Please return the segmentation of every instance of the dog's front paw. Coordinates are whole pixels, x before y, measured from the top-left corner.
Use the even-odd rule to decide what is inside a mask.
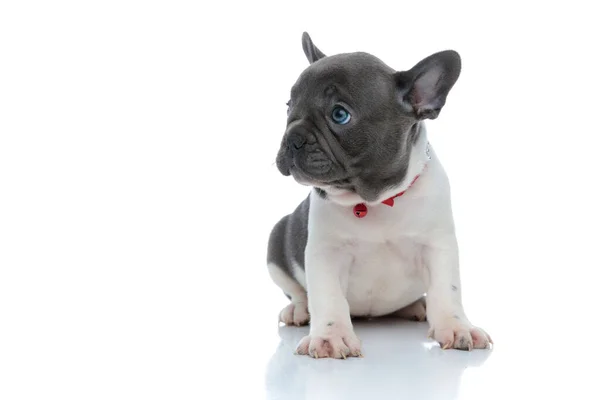
[[[484,349],[488,348],[492,342],[491,338],[483,329],[476,327],[457,318],[453,318],[433,326],[429,329],[429,337],[438,342],[443,349],[448,349],[452,348],[461,350]]]
[[[319,332],[312,333],[303,338],[297,346],[296,353],[302,355],[308,355],[315,358],[331,358],[344,359],[348,357],[362,357],[360,341],[351,328],[347,329],[334,328],[329,328]]]

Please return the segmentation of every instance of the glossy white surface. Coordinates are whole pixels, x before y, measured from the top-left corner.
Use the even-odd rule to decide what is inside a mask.
[[[489,318],[486,326],[492,333],[496,343],[493,349],[468,352],[452,350],[442,351],[439,346],[426,338],[428,324],[390,319],[379,319],[356,322],[356,330],[363,342],[365,358],[342,360],[317,360],[294,355],[292,349],[308,328],[279,327],[280,342],[267,367],[265,390],[269,399],[321,399],[406,398],[431,399],[467,399],[544,398],[573,396],[586,399],[597,399],[600,392],[594,382],[597,375],[597,363],[592,360],[600,355],[594,345],[579,349],[564,344],[561,339],[573,335],[573,327],[567,324],[553,325],[548,336],[540,334],[536,336],[527,332],[537,332],[545,323],[539,318],[525,315],[500,323],[501,312]]]
[[[100,2],[30,1],[0,2],[0,399],[316,399],[573,399],[599,399],[600,226],[598,97],[597,12],[577,2],[503,2],[499,5],[407,2],[366,3],[305,1],[299,4],[248,2],[157,2],[121,0]],[[364,359],[318,360],[293,355],[294,345],[308,328],[278,328],[276,319],[287,298],[270,282],[265,263],[266,243],[271,226],[306,196],[308,190],[280,176],[273,164],[285,123],[289,89],[306,64],[299,38],[305,29],[325,53],[368,50],[399,70],[438,50],[455,47],[463,55],[463,72],[439,118],[428,125],[430,140],[450,176],[460,250],[465,310],[471,321],[487,330],[496,342],[493,351],[443,351],[426,339],[425,324],[391,321],[360,322],[356,328],[364,344]]]
[[[419,323],[400,322],[396,320],[384,320],[358,323],[356,327],[357,334],[362,338],[364,349],[369,352],[363,359],[351,359],[341,362],[334,360],[312,360],[305,357],[294,356],[291,351],[306,329],[280,328],[280,335],[282,340],[268,366],[266,383],[268,398],[310,399],[314,398],[339,399],[387,398],[395,396],[403,398],[450,399],[458,398],[463,391],[461,385],[465,380],[468,387],[470,381],[469,377],[463,378],[463,374],[471,367],[480,367],[492,353],[488,351],[479,351],[470,353],[442,351],[438,345],[426,340],[427,324]]]

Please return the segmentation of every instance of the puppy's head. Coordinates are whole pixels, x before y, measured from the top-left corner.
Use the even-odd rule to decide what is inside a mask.
[[[311,65],[300,76],[292,88],[289,102],[287,126],[277,158],[277,167],[283,175],[291,175],[300,183],[319,188],[320,193],[330,195],[332,199],[349,194],[357,195],[366,202],[376,201],[384,191],[402,183],[406,176],[412,147],[419,139],[420,121],[437,117],[460,73],[460,56],[454,51],[445,51],[429,56],[407,71],[397,72],[372,55],[365,53],[354,53],[325,56],[313,43],[308,34],[304,33],[302,39],[303,50]]]

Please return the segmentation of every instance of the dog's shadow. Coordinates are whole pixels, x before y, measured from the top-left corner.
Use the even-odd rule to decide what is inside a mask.
[[[321,359],[316,360],[306,356],[294,355],[295,346],[308,331],[308,327],[279,327],[279,333],[281,340],[275,353],[269,363],[266,376],[266,387],[269,399],[312,399],[395,398],[419,399],[417,398],[452,399],[457,397],[463,372],[466,368],[482,365],[490,354],[491,350],[476,350],[469,352],[454,350],[441,350],[438,344],[427,339],[427,323],[418,323],[389,318],[366,321],[354,321],[355,329],[362,342],[363,358],[351,358],[344,360]]]

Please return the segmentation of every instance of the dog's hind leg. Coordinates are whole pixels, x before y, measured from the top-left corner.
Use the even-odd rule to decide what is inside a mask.
[[[307,238],[309,202],[309,198],[303,201],[292,214],[284,217],[274,226],[269,239],[267,258],[267,262],[269,273],[274,282],[279,286],[292,302],[280,312],[279,320],[288,325],[305,325],[309,322],[308,304],[303,264]]]
[[[426,305],[425,298],[421,297],[421,298],[409,305],[393,313],[392,315],[405,319],[416,321],[426,321]]]
[[[283,290],[287,297],[291,300],[290,304],[283,308],[279,315],[279,321],[287,325],[298,325],[296,326],[306,325],[309,321],[308,305],[307,294],[304,288],[300,284],[277,265],[269,262],[268,267],[269,273],[274,282]]]

